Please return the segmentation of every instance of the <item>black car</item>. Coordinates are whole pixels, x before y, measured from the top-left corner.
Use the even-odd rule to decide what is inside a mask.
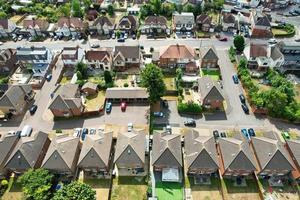
[[[221,132],[220,135],[221,137],[226,138],[226,133],[225,132]]]
[[[241,106],[245,114],[249,114],[249,109],[247,105],[245,104],[241,104]]]
[[[248,135],[251,137],[255,137],[256,133],[255,135],[255,132],[253,128],[249,128],[248,131]]]
[[[29,111],[31,115],[34,115],[38,107],[37,105],[33,105],[30,109]]]
[[[245,104],[245,100],[246,102],[245,97],[242,93],[241,95],[240,93],[239,98],[242,104]]]
[[[213,133],[214,138],[216,139],[220,137],[219,132],[216,130],[214,130]]]
[[[196,125],[196,121],[193,119],[186,119],[188,120],[184,121],[184,125],[187,126],[191,126],[195,127]]]

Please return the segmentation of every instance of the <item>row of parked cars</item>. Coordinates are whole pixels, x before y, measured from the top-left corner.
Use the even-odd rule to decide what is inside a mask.
[[[253,128],[247,128],[249,129],[243,128],[245,129],[241,129],[241,134],[246,138],[250,140],[252,138],[250,137],[255,137],[256,135],[256,134]],[[219,138],[226,138],[227,136],[226,132],[222,131],[214,130],[213,133],[213,135],[216,141]]]
[[[240,94],[239,97],[241,104],[241,106],[245,114],[249,114],[249,109],[246,103],[246,99],[244,95],[242,94]],[[239,83],[239,80],[237,75],[235,73],[232,77],[234,83],[237,84]]]
[[[101,128],[98,129],[94,128],[89,128],[91,129],[85,128],[75,128],[74,131],[73,136],[76,137],[81,138],[83,142],[85,140],[86,136],[86,135],[90,134],[90,135],[101,134],[104,130]]]

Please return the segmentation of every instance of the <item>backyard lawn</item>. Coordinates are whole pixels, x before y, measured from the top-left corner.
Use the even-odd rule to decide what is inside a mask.
[[[96,198],[97,200],[108,199],[109,193],[110,184],[110,180],[108,179],[98,179],[94,178],[96,179],[84,179],[83,182],[87,184],[93,188],[96,192]]]
[[[88,81],[93,83],[98,84],[104,83],[104,79],[103,76],[99,76],[101,75],[97,76],[92,76],[88,78]]]
[[[105,100],[105,91],[102,90],[97,93],[98,94],[87,96],[86,99],[86,108],[88,111],[92,111],[99,110],[102,105],[103,107]]]
[[[156,182],[156,194],[159,200],[182,200],[183,198],[183,187],[181,183],[162,182]]]
[[[112,190],[111,195],[111,200],[146,200],[147,184],[145,181],[145,178],[141,177],[118,177],[113,180]]]
[[[9,183],[8,188],[6,192],[2,197],[1,199],[4,200],[23,200],[24,198],[21,185],[20,183],[17,183],[17,179],[15,179],[11,177],[9,181]]]
[[[171,76],[167,77],[169,76],[165,76],[163,79],[164,82],[166,86],[167,91],[168,90],[176,90],[175,82],[175,78]]]
[[[283,34],[287,34],[287,33],[284,29],[272,28],[272,31],[273,35],[277,35],[280,34],[278,35]]]
[[[207,76],[205,75],[209,76],[214,80],[218,81],[220,78],[220,71],[216,70],[208,70],[202,69],[200,72],[201,77],[203,76]]]

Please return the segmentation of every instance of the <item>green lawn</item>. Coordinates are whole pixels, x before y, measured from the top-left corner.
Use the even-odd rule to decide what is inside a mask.
[[[102,106],[104,105],[105,99],[105,91],[102,90],[97,93],[98,94],[87,96],[86,99],[86,109],[89,111],[93,111],[97,110]]]
[[[159,200],[182,200],[183,198],[183,187],[181,183],[162,182],[156,182],[156,194]]]
[[[164,77],[163,80],[166,86],[166,89],[169,90],[176,90],[175,82],[175,78],[170,76],[171,77]]]
[[[255,181],[257,180],[251,179],[246,179],[247,186],[245,187],[240,187],[234,186],[234,180],[230,179],[227,179],[225,178],[221,180],[223,180],[226,187],[228,193],[257,193],[258,191],[257,183]]]
[[[278,35],[283,34],[287,34],[287,33],[284,29],[272,28],[272,31],[273,35],[277,35],[280,34]]]
[[[91,76],[93,77],[90,77],[89,76],[88,81],[93,83],[98,84],[104,83],[104,79],[103,76]]]
[[[205,75],[210,76],[211,76],[212,79],[218,81],[220,78],[220,71],[218,70],[207,70],[203,69],[200,71],[202,77],[203,76],[207,76]]]
[[[136,177],[138,178],[132,177],[118,177],[113,180],[112,190],[111,195],[111,200],[146,200],[147,184],[144,178],[142,177]]]

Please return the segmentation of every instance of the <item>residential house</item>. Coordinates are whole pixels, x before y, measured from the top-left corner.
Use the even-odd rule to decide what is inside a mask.
[[[142,34],[153,35],[153,36],[166,34],[170,34],[170,31],[167,24],[167,19],[163,16],[147,16],[142,27],[140,29]]]
[[[137,29],[138,29],[139,23],[137,17],[133,15],[129,15],[127,16],[123,16],[119,21],[117,25],[117,27],[116,29],[129,34],[133,34],[136,33]]]
[[[282,54],[283,54],[284,60],[282,64],[279,68],[280,71],[283,72],[294,72],[296,73],[300,71],[300,44],[295,42],[291,42],[281,41],[283,42],[279,42],[278,46]]]
[[[152,159],[153,171],[160,176],[162,181],[171,182],[181,182],[183,177],[182,171],[183,163],[182,159],[181,140],[181,135],[177,134],[173,134],[167,131],[165,132],[157,132],[153,134],[152,155]]]
[[[81,97],[80,96],[79,85],[70,83],[68,84],[62,85],[58,85],[56,89],[55,88],[55,93],[54,97],[49,106],[49,108],[55,117],[68,117],[79,116],[83,113],[84,108]]]
[[[11,133],[7,133],[3,134],[4,133],[0,134],[0,153],[1,151],[0,158],[0,178],[5,178],[6,175],[7,177],[7,171],[4,167],[4,166],[7,161],[8,157],[9,157],[18,141],[19,137],[15,134]]]
[[[18,63],[19,64],[24,68],[31,69],[33,73],[33,77],[39,77],[44,78],[50,69],[50,65],[53,59],[53,55],[51,51],[48,48],[44,47],[37,47],[31,46],[33,47],[21,47],[17,48],[16,56]]]
[[[16,54],[16,50],[14,49],[10,49],[4,49],[0,50],[0,74],[2,75],[9,76],[13,74],[17,68],[18,67],[17,63]]]
[[[103,49],[89,50],[85,52],[85,62],[88,66],[93,72],[93,74],[97,74],[102,73],[106,70],[111,71],[112,69],[112,64],[113,58],[112,53],[112,49],[107,48]]]
[[[116,146],[114,159],[115,167],[118,176],[145,176],[147,173],[146,166],[147,168],[146,159],[146,137],[145,130],[134,130],[130,132],[121,132],[118,134]]]
[[[84,34],[85,31],[88,25],[79,18],[73,17],[62,17],[58,20],[57,25],[57,30],[55,31],[56,35],[68,37],[73,36],[71,37],[76,37],[80,34]]]
[[[111,19],[106,16],[102,16],[104,15],[100,16],[95,20],[90,28],[89,28],[91,32],[96,33],[99,35],[108,35],[112,33],[115,27],[115,25],[112,19]]]
[[[246,46],[244,50],[244,54],[248,62],[248,67],[255,70],[262,71],[267,71],[269,68],[273,69],[274,68],[280,68],[284,60],[284,56],[283,55],[278,47],[273,45],[269,45],[266,43],[260,43],[250,42],[250,44]]]
[[[61,58],[64,65],[64,67],[74,68],[77,63],[83,61],[84,55],[84,50],[82,49],[78,46],[74,47],[65,47],[63,48],[63,52],[61,54]]]
[[[219,70],[219,66],[218,64],[219,58],[217,54],[217,52],[214,46],[210,46],[206,47],[200,47],[200,56],[199,54],[200,60],[201,68],[205,70]]]
[[[223,13],[221,18],[222,24],[222,30],[227,32],[231,32],[235,33],[237,29],[236,26],[236,21],[235,16],[231,13]]]
[[[140,11],[140,7],[136,6],[132,6],[134,7],[128,7],[127,9],[127,13],[130,15],[137,15],[135,16],[139,15]],[[134,0],[134,3],[139,4],[143,4],[144,2],[144,0]]]
[[[23,29],[19,30],[22,32],[27,33],[29,33],[27,34],[33,37],[40,36],[46,36],[48,28],[49,28],[49,24],[47,20],[41,19],[27,19],[23,20]]]
[[[290,172],[294,170],[293,162],[290,157],[282,142],[275,138],[265,137],[253,137],[251,141],[254,152],[256,156],[257,161],[259,165],[259,169],[258,174],[260,176],[267,176],[282,177],[290,174]]]
[[[15,23],[8,19],[0,19],[0,36],[1,38],[5,37],[9,37],[13,35],[12,34],[17,30],[17,27]]]
[[[197,177],[202,176],[209,176],[213,174],[218,173],[219,167],[219,163],[218,154],[216,148],[216,144],[214,138],[211,136],[201,136],[199,131],[193,129],[189,129],[184,138],[185,162],[185,168],[187,175],[192,177],[197,176]]]
[[[283,9],[289,6],[290,5],[290,1],[286,0],[264,0],[262,3],[263,6],[268,8],[276,10],[277,9]],[[295,0],[294,2],[296,2]]]
[[[223,104],[225,100],[224,95],[220,86],[220,85],[209,76],[204,76],[198,79],[198,91],[200,95],[200,102],[203,107],[210,109],[221,109],[223,108]]]
[[[121,88],[115,87],[113,88],[107,88],[105,96],[107,102],[119,103],[125,101],[123,102],[132,103],[138,103],[143,104],[148,103],[148,100],[149,94],[148,94],[146,89],[145,88],[133,87],[129,87]]]
[[[242,138],[237,135],[235,137],[227,138],[222,138],[218,139],[218,148],[220,155],[220,171],[222,176],[231,177],[240,176],[244,176],[246,177],[252,175],[257,169],[255,159],[250,147],[247,141],[243,140]]]
[[[209,32],[212,26],[212,17],[208,16],[210,15],[204,14],[200,14],[202,15],[198,15],[196,19],[196,23],[198,27],[198,29],[205,32]]]
[[[300,140],[286,140],[286,148],[288,151],[294,163],[295,169],[292,173],[293,178],[297,180],[299,183],[300,179]]]
[[[251,25],[250,34],[251,38],[270,38],[273,36],[271,28],[270,20],[267,15],[255,10],[252,10],[251,14],[250,15],[250,21]]]
[[[115,46],[115,48],[113,60],[114,70],[117,71],[124,71],[130,68],[131,67],[135,67],[139,68],[141,64],[142,60],[142,58],[139,46]]]
[[[177,35],[178,34],[191,34],[194,30],[195,25],[195,21],[193,13],[187,12],[182,12],[180,13],[176,12],[174,13],[173,14],[173,28]]]
[[[41,167],[50,171],[51,173],[62,176],[64,178],[73,178],[75,174],[77,166],[77,162],[79,157],[80,149],[80,142],[78,137],[76,137],[65,135],[61,135],[56,137],[52,140],[44,159],[43,160]]]
[[[106,132],[108,131],[99,134],[93,135],[88,135],[83,143],[82,149],[80,155],[78,162],[78,166],[79,170],[83,170],[84,176],[89,177],[110,177],[113,163],[112,156],[112,151],[113,131]]]
[[[28,104],[33,98],[35,94],[30,85],[13,85],[8,88],[8,89],[0,99],[0,111],[1,115],[5,115],[10,113],[14,115],[19,115],[25,112]]]
[[[29,169],[35,169],[40,168],[41,164],[50,144],[50,141],[48,137],[48,134],[43,132],[37,132],[30,135],[32,136],[26,137],[21,137],[8,159],[4,167],[5,168],[14,173],[17,174],[23,173]]]
[[[167,47],[161,49],[159,59],[159,66],[164,69],[166,70],[178,68],[178,67],[183,68],[184,72],[189,73],[195,73],[199,71],[199,67],[196,65],[195,60],[196,57],[195,50],[191,47],[185,45],[181,45],[177,44],[175,45],[171,45]]]
[[[97,94],[98,90],[98,85],[94,83],[90,82],[87,82],[82,86],[81,91],[89,96],[89,95],[93,95]]]

